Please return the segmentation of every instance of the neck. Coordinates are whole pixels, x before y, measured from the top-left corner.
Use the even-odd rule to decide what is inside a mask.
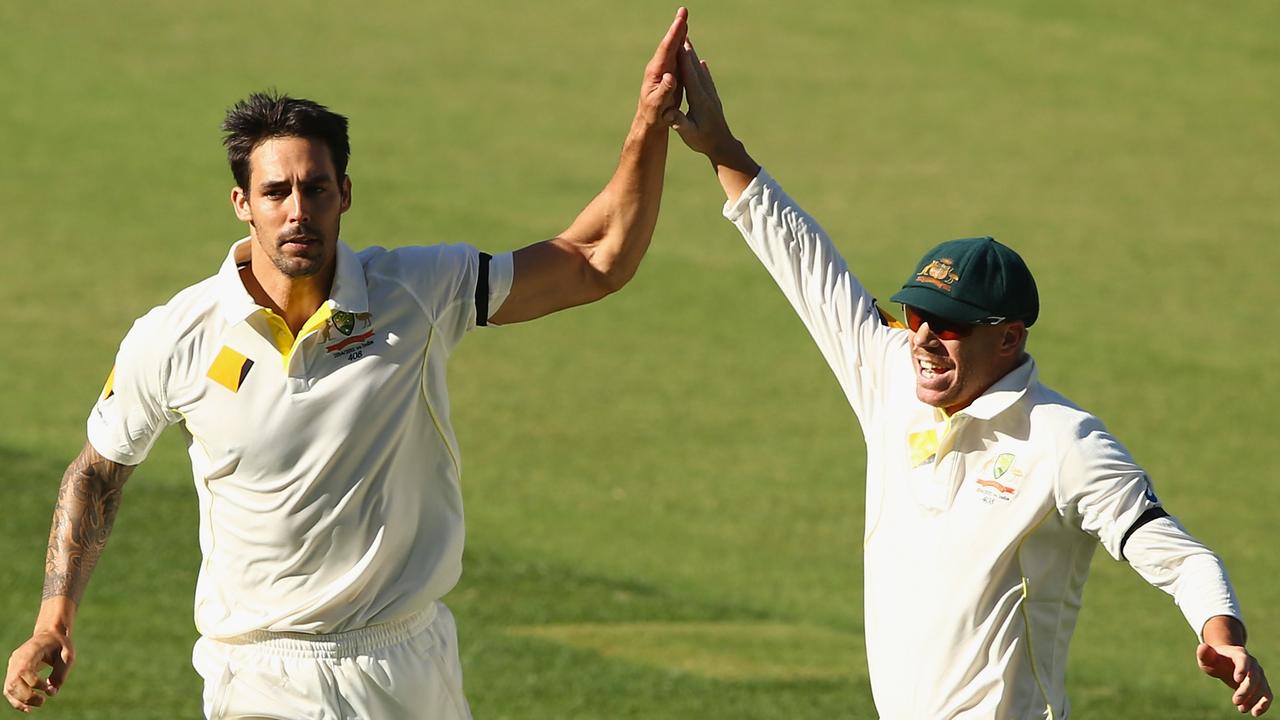
[[[282,318],[291,331],[296,335],[307,321],[329,297],[336,267],[336,259],[316,275],[307,277],[290,277],[280,272],[266,255],[259,250],[258,244],[255,239],[251,244],[250,265],[240,271],[242,281],[250,295],[257,304],[270,309]]]

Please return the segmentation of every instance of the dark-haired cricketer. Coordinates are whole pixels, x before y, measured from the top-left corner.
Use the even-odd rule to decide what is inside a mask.
[[[894,320],[859,282],[821,227],[794,202],[730,132],[708,68],[688,44],[681,52],[681,73],[690,110],[677,116],[677,129],[687,145],[709,158],[728,199],[724,211],[790,301],[837,377],[861,425],[867,448],[865,555],[865,637],[872,692],[881,717],[893,719],[1062,720],[1070,714],[1064,685],[1068,651],[1093,553],[1099,544],[1116,559],[1127,561],[1145,580],[1171,594],[1200,641],[1195,654],[1202,670],[1233,688],[1231,700],[1239,711],[1262,715],[1273,700],[1263,669],[1247,651],[1240,608],[1221,561],[1165,510],[1148,476],[1099,419],[1042,384],[1025,342],[1040,310],[1034,277],[1018,253],[988,237],[944,242],[926,253],[891,300],[902,305],[906,326]]]
[[[187,440],[199,501],[202,560],[194,602],[200,635],[192,659],[205,684],[204,711],[209,718],[468,718],[453,619],[441,600],[461,573],[463,534],[459,451],[449,419],[445,361],[463,336],[475,326],[521,322],[605,297],[631,280],[652,237],[662,190],[670,117],[677,103],[676,56],[686,31],[686,11],[680,9],[645,69],[637,111],[613,178],[564,231],[552,239],[491,257],[467,245],[352,250],[340,240],[340,218],[353,202],[345,118],[311,101],[258,93],[231,109],[223,126],[236,185],[230,200],[250,235],[232,246],[218,272],[140,318],[121,344],[111,376],[88,421],[88,444],[64,475],[49,542],[43,598],[33,636],[10,657],[3,693],[14,708],[30,712],[61,691],[75,657],[72,640],[77,607],[112,526],[126,480],[167,425],[179,425]]]

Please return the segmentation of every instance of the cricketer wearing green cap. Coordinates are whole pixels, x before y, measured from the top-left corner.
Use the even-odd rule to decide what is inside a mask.
[[[867,445],[865,536],[865,641],[872,692],[881,717],[895,720],[1068,718],[1070,710],[1065,688],[1067,655],[1093,553],[1098,546],[1171,596],[1199,639],[1194,655],[1202,671],[1232,687],[1231,701],[1239,711],[1262,715],[1274,699],[1261,666],[1245,649],[1245,631],[1238,602],[1219,557],[1191,536],[1161,503],[1147,474],[1097,418],[1039,382],[1035,361],[1026,352],[1028,331],[1039,315],[1039,298],[1032,274],[1018,253],[986,236],[945,242],[925,255],[892,300],[903,305],[905,326],[876,304],[816,221],[794,202],[730,132],[708,69],[686,43],[679,65],[689,107],[673,123],[687,146],[709,158],[728,199],[724,210],[802,319],[836,376],[860,422]]]

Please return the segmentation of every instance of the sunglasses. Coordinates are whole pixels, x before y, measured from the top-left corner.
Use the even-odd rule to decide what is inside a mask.
[[[947,320],[908,305],[902,305],[908,326],[912,332],[918,332],[920,327],[927,323],[932,334],[942,340],[955,340],[969,336],[975,327],[982,325],[996,325],[1009,319],[1002,317],[989,317],[970,323]]]

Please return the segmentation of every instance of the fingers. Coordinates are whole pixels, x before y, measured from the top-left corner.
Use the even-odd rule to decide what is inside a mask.
[[[715,85],[709,70],[709,65],[699,57],[691,41],[686,40],[685,46],[689,55],[696,73],[703,88],[710,95],[715,96],[716,92]]]
[[[671,118],[668,122],[668,126],[675,130],[685,144],[691,148],[696,150],[700,147],[699,143],[700,139],[696,125],[687,115],[678,109],[674,109],[670,114]]]
[[[52,659],[52,671],[49,676],[48,681],[52,689],[50,694],[54,694],[64,683],[67,676],[74,661],[74,651],[68,640],[62,647],[60,651]]]
[[[679,86],[673,73],[663,73],[657,87],[657,105],[665,123],[670,124],[669,119],[673,110],[679,107],[679,101],[678,96]]]
[[[678,55],[679,69],[682,81],[685,85],[691,104],[696,96],[700,102],[706,97],[706,91],[703,85],[696,58],[691,44],[686,40]]]
[[[1238,686],[1232,696],[1231,700],[1239,712],[1246,713],[1257,702],[1256,691],[1250,678],[1246,677]]]
[[[657,47],[647,69],[651,82],[658,82],[664,72],[674,72],[676,64],[676,56],[678,51],[683,44],[687,35],[687,22],[688,12],[686,8],[682,7],[677,10],[676,16],[667,32]]]
[[[23,669],[15,672],[11,667],[10,676],[6,680],[4,687],[4,696],[11,706],[18,710],[26,712],[43,705],[46,698],[41,693],[49,693],[47,681],[39,677],[34,671]]]
[[[1250,673],[1250,682],[1254,689],[1254,694],[1248,701],[1247,706],[1240,711],[1244,712],[1249,711],[1254,717],[1258,717],[1268,711],[1274,699],[1274,694],[1269,685],[1264,672],[1255,659],[1253,668]]]

